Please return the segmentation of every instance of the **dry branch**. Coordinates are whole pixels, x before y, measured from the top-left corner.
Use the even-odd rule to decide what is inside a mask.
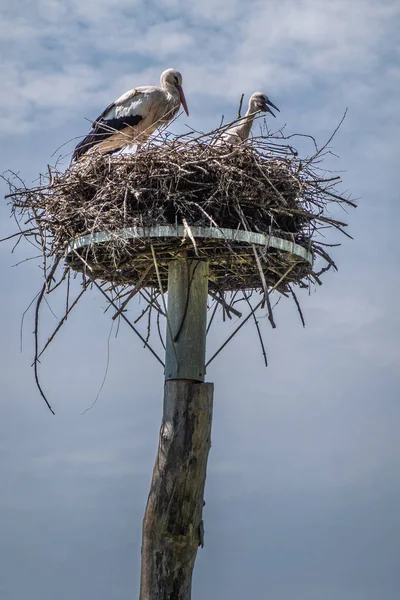
[[[137,295],[151,305],[138,316],[147,320],[147,334],[141,340],[148,347],[153,307],[157,312],[157,329],[160,315],[167,316],[157,299],[167,288],[168,264],[179,256],[208,260],[210,270],[209,285],[211,308],[217,303],[222,307],[224,320],[234,314],[240,318],[241,313],[232,307],[240,300],[246,304],[253,292],[262,295],[261,309],[266,302],[271,326],[275,325],[269,294],[273,289],[286,296],[291,295],[302,317],[294,287],[309,288],[312,283],[321,284],[320,276],[337,265],[326,250],[331,246],[324,237],[327,229],[352,237],[344,230],[346,223],[333,217],[332,209],[354,207],[355,203],[339,192],[340,178],[321,168],[332,138],[319,149],[313,136],[298,134],[254,138],[241,147],[217,146],[212,144],[232,123],[207,133],[195,132],[179,136],[161,134],[135,153],[106,156],[95,154],[86,157],[63,172],[56,165],[39,177],[39,185],[29,188],[17,173],[10,172],[2,177],[8,182],[11,208],[18,230],[3,240],[24,239],[40,249],[45,284],[39,295],[38,304],[66,281],[67,293],[65,312],[55,333],[65,321],[69,311],[70,274],[82,274],[83,291],[95,283],[115,310],[114,319],[121,317],[140,336],[125,314],[128,303]],[[261,233],[295,243],[312,254],[313,263],[268,244],[264,247],[225,238],[215,239],[195,237],[196,226],[220,232],[224,229]],[[183,225],[184,237],[139,237],[128,239],[121,235],[121,230],[165,226]],[[291,142],[296,136],[313,140],[311,156],[300,157]],[[77,237],[106,234],[109,241],[67,248]],[[35,322],[35,378],[40,354],[37,333],[39,319],[37,307]],[[62,275],[56,276],[56,264],[64,265]]]

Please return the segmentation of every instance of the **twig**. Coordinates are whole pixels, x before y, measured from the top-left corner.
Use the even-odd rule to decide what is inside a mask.
[[[21,353],[23,349],[23,327],[24,319],[26,315],[30,308],[38,297],[40,293],[39,291],[34,297],[28,306],[24,311],[22,315],[20,326],[20,349]]]
[[[219,348],[212,356],[208,361],[205,366],[207,367],[218,355],[238,332],[251,317],[261,305],[264,301],[264,297],[256,306],[245,318],[241,323]]]
[[[160,364],[165,368],[165,364],[157,354],[146,341],[140,333],[132,324],[127,318],[124,313],[121,313],[120,316],[129,326],[136,334],[139,338],[150,351]],[[106,293],[96,281],[92,278],[92,282],[99,290],[105,297],[110,304],[116,309],[118,309],[118,307],[114,302]]]
[[[265,301],[264,296],[263,297],[252,311],[246,316],[244,320],[225,341],[208,361],[205,366],[207,367],[216,357],[237,333],[256,311]],[[295,263],[293,263],[286,272],[279,280],[270,291],[270,293],[276,289],[286,278],[293,269],[295,267]]]
[[[60,257],[57,257],[54,262],[49,274],[46,279],[38,296],[36,304],[35,313],[34,340],[34,362],[33,362],[35,381],[38,389],[48,408],[53,415],[55,414],[45,395],[39,382],[38,373],[38,338],[39,318],[39,314],[40,306],[42,301],[49,282],[52,278],[56,270],[61,259]]]
[[[241,112],[244,96],[244,94],[242,94],[241,97],[239,104],[238,111],[238,117],[236,118],[240,119],[241,117]]]
[[[276,328],[276,325],[274,321],[272,309],[270,301],[269,296],[268,288],[266,278],[262,268],[260,260],[256,249],[253,244],[253,250],[260,276],[263,285],[264,293],[264,298],[267,305],[268,314],[268,318],[273,328]]]
[[[216,313],[219,304],[216,300],[213,311],[209,320],[206,331],[206,335],[208,335],[210,329]]]
[[[223,297],[220,297],[215,293],[211,290],[208,291],[209,295],[226,310],[227,313],[231,313],[240,318],[242,317],[242,313],[235,309],[225,301]]]
[[[71,312],[89,286],[89,282],[86,282],[82,290],[70,306],[68,306],[64,315],[51,335],[48,339],[46,343],[38,355],[37,359],[39,359],[53,340]]]
[[[301,308],[295,293],[290,285],[288,285],[289,291],[290,291],[294,301],[298,310],[303,327],[305,327],[305,321],[302,313]]]
[[[102,382],[94,400],[91,405],[82,412],[81,415],[83,415],[93,408],[93,407],[97,402],[101,392],[105,384],[108,372],[110,360],[110,341],[114,325],[114,321],[112,321],[107,341],[107,351],[106,366]]]
[[[0,243],[11,239],[17,236],[27,237],[29,234],[30,233],[36,231],[36,227],[34,227],[24,231],[20,231],[10,235],[4,238],[0,239]]]
[[[155,268],[157,276],[158,283],[161,294],[163,304],[166,317],[168,330],[170,337],[176,364],[178,364],[178,359],[174,341],[174,337],[172,332],[171,325],[169,318],[167,307],[165,300],[162,284],[158,268],[157,260],[155,254],[153,245],[151,245],[151,250],[153,258]]]
[[[265,367],[268,367],[268,364],[266,352],[259,325],[258,321],[254,313],[252,315],[257,331],[264,359]],[[251,310],[252,308],[251,304],[246,294],[244,292],[243,295],[246,301],[250,308]]]
[[[122,313],[129,302],[141,289],[148,275],[153,268],[153,265],[149,264],[146,268],[138,280],[133,290],[129,294],[125,301],[121,305],[119,309],[112,317],[113,321]]]

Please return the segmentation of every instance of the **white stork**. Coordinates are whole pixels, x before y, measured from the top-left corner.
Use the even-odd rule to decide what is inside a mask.
[[[134,143],[141,144],[159,127],[170,122],[179,110],[181,103],[187,115],[189,114],[182,86],[182,75],[174,69],[168,69],[162,73],[160,80],[161,87],[151,86],[145,86],[134,88],[128,91],[107,107],[93,123],[91,131],[74,149],[72,160],[77,160],[93,148],[97,148],[101,153],[105,154],[119,150]]]
[[[269,107],[272,107],[279,112],[279,108],[271,102],[266,94],[259,92],[255,92],[250,98],[247,112],[238,125],[232,127],[227,130],[216,140],[215,144],[219,145],[223,144],[238,145],[244,142],[248,139],[253,123],[255,117],[258,112],[268,112],[275,117],[275,115]]]

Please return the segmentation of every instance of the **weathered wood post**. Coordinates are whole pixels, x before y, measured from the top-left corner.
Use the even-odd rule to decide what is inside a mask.
[[[159,446],[143,523],[140,600],[190,600],[193,569],[198,547],[203,545],[203,530],[202,511],[207,462],[210,445],[213,393],[213,383],[204,383],[205,365],[208,278],[208,261],[181,259],[170,262],[168,274],[168,308],[163,419],[160,432]]]

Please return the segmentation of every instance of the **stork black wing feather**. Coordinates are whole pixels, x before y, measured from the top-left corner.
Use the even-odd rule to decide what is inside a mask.
[[[78,143],[74,150],[72,161],[76,160],[87,152],[91,148],[110,137],[117,131],[119,131],[127,127],[136,125],[144,118],[140,115],[133,115],[105,120],[101,117],[108,112],[113,106],[111,104],[93,124],[92,130],[85,138]]]
[[[98,122],[102,121],[107,113],[113,108],[115,107],[115,102],[111,102],[113,103],[109,104],[92,124],[92,128],[94,128]]]

